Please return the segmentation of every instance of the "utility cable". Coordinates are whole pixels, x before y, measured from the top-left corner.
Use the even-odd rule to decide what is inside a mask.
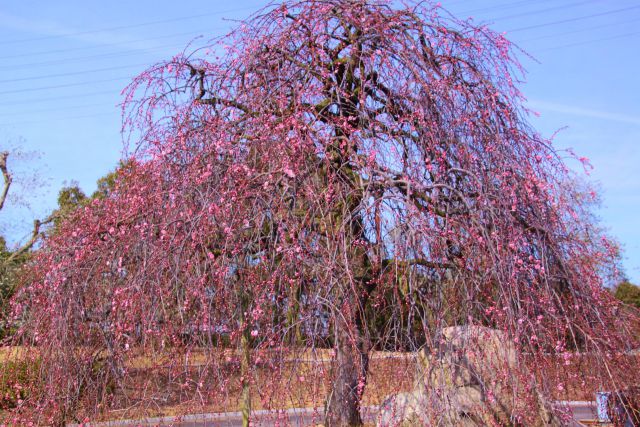
[[[639,9],[640,5],[630,7],[607,11],[599,13],[566,19],[550,22],[517,28],[506,31],[507,33],[511,33],[523,31],[561,24],[572,22],[603,16],[624,12],[632,10]]]
[[[252,7],[247,7],[243,8],[239,8],[222,11],[213,12],[201,14],[147,22],[129,25],[124,25],[92,30],[56,35],[38,37],[26,39],[12,40],[0,42],[0,45],[4,45],[54,39],[71,37],[90,34],[127,29],[136,28],[181,21],[230,13],[251,9],[255,9]]]

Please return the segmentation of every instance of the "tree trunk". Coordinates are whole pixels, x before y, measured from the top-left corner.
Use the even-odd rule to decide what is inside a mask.
[[[251,351],[250,346],[250,337],[246,326],[241,338],[241,365],[242,389],[240,403],[240,407],[242,415],[242,427],[249,427],[249,423],[251,412],[250,376],[250,355]]]
[[[239,350],[241,382],[240,411],[242,415],[242,427],[249,427],[251,412],[251,394],[250,390],[251,380],[251,339],[250,326],[245,316],[246,311],[249,306],[249,297],[244,290],[239,290],[239,321],[241,333]]]
[[[334,348],[335,354],[331,374],[331,386],[325,409],[325,427],[361,426],[363,424],[360,414],[360,402],[366,382],[366,375],[368,367],[368,352],[362,345],[363,341],[359,329],[354,325],[350,328],[340,314],[334,323],[334,331],[335,341]]]
[[[289,293],[289,302],[286,317],[286,321],[287,329],[291,335],[288,341],[294,346],[298,346],[300,347],[304,345],[304,341],[300,324],[298,320],[300,309],[300,300],[302,291],[300,285],[293,286]]]

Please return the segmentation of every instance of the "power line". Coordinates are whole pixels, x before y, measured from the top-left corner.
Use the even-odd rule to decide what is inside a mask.
[[[541,36],[526,39],[519,42],[521,43],[540,40],[550,38],[555,38],[561,36],[584,32],[591,31],[598,29],[614,26],[619,26],[640,21],[640,17],[637,17],[631,20],[619,22],[615,22],[599,25],[568,31],[557,33],[549,34]]]
[[[6,70],[11,71],[15,71],[23,69],[32,69],[35,67],[39,67],[52,65],[65,64],[76,62],[85,62],[98,59],[109,59],[118,58],[136,55],[140,55],[146,53],[151,53],[155,51],[160,51],[177,47],[178,45],[175,46],[161,47],[153,49],[145,49],[119,54],[102,54],[85,57],[75,58],[46,62],[26,64],[21,64],[17,66],[0,66],[0,71]],[[14,79],[11,81],[28,80],[28,78],[23,79]],[[6,80],[0,80],[0,82],[9,82]],[[49,75],[49,77],[54,77],[57,75]],[[42,77],[32,77],[38,79]]]
[[[170,47],[162,46],[146,49],[134,49],[134,50],[122,53],[111,53],[92,55],[82,57],[68,58],[59,60],[38,62],[23,64],[0,66],[0,69],[13,69],[47,65],[53,65],[63,63],[82,61],[89,59],[103,58],[120,57],[129,56],[144,52],[160,50],[167,48],[182,47],[182,45],[175,45]],[[128,42],[124,42],[112,43],[116,45],[161,39],[176,36],[171,34],[170,36],[154,37],[156,38],[139,39]],[[585,3],[593,2],[595,0],[588,0],[559,7],[536,11],[530,13],[540,13],[550,10],[563,8]],[[475,9],[474,11],[488,10],[498,8],[498,6],[494,6],[494,7],[482,9]],[[497,19],[503,19],[529,14],[527,13],[519,15],[514,15]],[[528,0],[511,4],[513,6],[525,3],[528,3]],[[176,35],[184,35],[188,34],[192,35],[194,33],[188,32],[190,33],[180,33]],[[59,51],[77,50],[75,49],[64,49]],[[11,57],[2,57],[6,59]],[[88,49],[86,48],[78,48],[81,49]]]
[[[76,57],[50,61],[36,62],[23,64],[0,66],[0,70],[5,69],[15,69],[46,65],[65,64],[71,62],[80,62],[91,59],[110,58],[130,56],[145,52],[160,51],[164,49],[178,48],[183,46],[182,43],[170,46],[162,46],[146,49],[136,49],[122,53],[110,53],[93,55]],[[606,24],[602,26],[597,26],[565,33],[560,33],[560,35],[575,32],[587,31],[588,30],[618,24]],[[131,41],[136,42],[147,41],[176,36],[174,35],[170,35],[172,36],[167,36],[137,40]],[[549,35],[538,38],[545,38],[554,37],[553,35]],[[179,35],[194,34],[192,33],[180,33]],[[125,44],[130,42],[126,42],[124,43],[113,43],[116,44]],[[533,13],[542,12],[542,11],[533,12]],[[577,5],[581,3],[573,3]],[[68,51],[65,49],[61,51]]]
[[[515,7],[519,7],[521,5],[530,5],[532,0],[523,0],[521,1],[514,2],[488,7],[475,9],[459,12],[459,14],[466,14],[496,10],[511,9]],[[538,3],[551,1],[553,0],[538,0]]]
[[[586,0],[577,2],[560,6],[526,12],[505,16],[492,19],[492,21],[501,21],[516,18],[523,17],[527,17],[538,14],[552,12],[550,11],[560,10],[591,3],[599,2],[602,0]]]
[[[31,110],[23,112],[11,112],[13,113],[2,114],[2,117],[11,116],[20,116],[30,114],[37,114],[46,113],[61,112],[80,109],[98,107],[111,107],[115,108],[116,106],[115,104],[111,106],[107,104],[103,103],[91,103],[93,104],[76,105],[63,108],[51,108],[36,110]]]
[[[11,79],[0,80],[0,84],[5,83],[12,83],[24,81],[28,81],[72,76],[103,72],[107,71],[111,71],[137,67],[147,67],[150,65],[147,63],[143,63],[141,64],[133,64],[111,67],[71,72],[55,74],[44,75]]]
[[[467,3],[472,0],[455,0],[451,1],[447,1],[447,5],[452,4],[456,5],[462,3]]]
[[[87,93],[72,95],[66,95],[53,97],[43,98],[22,99],[18,101],[0,103],[0,107],[5,106],[9,106],[31,104],[35,104],[41,102],[54,101],[83,98],[110,94],[111,95],[120,96],[120,90],[110,90],[108,91],[102,91]]]
[[[29,92],[34,92],[44,90],[64,88],[102,83],[119,81],[132,80],[133,76],[127,77],[120,77],[108,79],[73,83],[57,85],[39,87],[33,88],[3,91],[0,92],[0,95],[13,94]]]
[[[110,53],[93,55],[81,57],[69,58],[60,60],[39,62],[24,64],[0,66],[0,69],[12,69],[55,64],[82,61],[89,59],[132,56],[141,52],[160,50],[170,47],[163,46],[147,49],[137,49],[123,53]],[[496,18],[499,20],[519,16],[524,16],[533,13],[541,13],[551,10],[564,8],[586,3],[592,2],[595,0],[589,0],[558,7],[541,10],[523,14],[509,16],[501,18]],[[116,44],[124,44],[166,38],[171,36],[163,36],[161,37],[144,39],[127,42],[113,43]],[[479,9],[475,9],[475,11],[494,9],[498,8],[498,5],[491,8]],[[512,6],[528,2],[525,1],[514,3]],[[194,34],[192,33],[181,33],[177,35]],[[182,47],[182,45],[175,45],[170,48],[177,47]]]
[[[25,43],[29,42],[71,37],[90,34],[134,28],[149,26],[166,23],[175,22],[193,19],[242,11],[255,8],[251,7],[247,7],[245,8],[239,8],[222,11],[180,17],[168,19],[135,24],[118,26],[92,30],[83,31],[65,34],[39,37],[26,39],[14,40],[0,42],[0,45],[14,44],[19,43]]]
[[[577,21],[596,17],[609,15],[623,12],[640,8],[640,5],[625,8],[608,11],[604,12],[576,17],[562,20],[539,24],[508,30],[507,33],[512,33],[517,32],[549,26]]]
[[[0,92],[0,95],[39,91],[43,90],[63,88],[108,82],[130,80],[132,77],[122,77],[102,80],[47,86],[34,88],[20,89]],[[139,65],[130,65],[115,67],[97,69],[53,75],[24,78],[0,81],[0,83],[4,83],[20,81],[76,75],[84,75],[90,73],[108,71],[133,67],[149,65],[147,64],[141,64]],[[115,94],[114,91],[103,91],[90,94],[85,94],[45,98],[40,98],[29,100],[20,100],[14,104],[24,104],[50,100],[71,99],[80,98],[104,94]],[[629,33],[610,37],[548,48],[543,50],[549,50],[585,44],[593,43],[605,40],[627,37],[635,35],[635,33]],[[585,19],[589,17],[599,16],[637,8],[637,6],[585,16],[571,19],[572,20]],[[541,24],[536,27],[556,24],[554,23]],[[1,105],[14,105],[9,102]],[[511,30],[518,31],[522,29]],[[577,31],[586,31],[587,29]]]
[[[198,32],[191,31],[155,37],[108,43],[101,44],[102,47],[107,47],[125,45],[133,43],[152,41],[181,36],[190,36],[193,38],[202,34],[205,30],[202,30]],[[58,53],[70,52],[74,51],[95,50],[95,46],[82,46],[84,47],[66,48],[62,49],[48,50],[4,56],[0,57],[0,60],[28,57]],[[214,31],[225,29],[227,27],[213,27],[205,31]]]
[[[0,66],[0,70],[12,70],[62,64],[67,64],[71,62],[82,62],[90,60],[101,59],[116,58],[155,52],[171,49],[176,49],[184,46],[184,44],[176,44],[172,45],[166,45],[149,48],[144,48],[128,50],[125,52],[112,52],[93,55],[82,56],[46,61],[27,63]]]
[[[11,69],[45,65],[53,65],[63,63],[67,63],[71,61],[82,61],[87,59],[128,56],[137,54],[139,52],[143,52],[161,50],[167,48],[180,47],[183,45],[175,45],[170,47],[164,46],[159,46],[151,48],[146,48],[134,49],[130,51],[122,53],[110,53],[76,57],[58,60],[38,62],[23,64],[0,66],[0,69]],[[180,36],[190,35],[194,38],[198,36],[192,32],[187,32],[150,38],[141,39],[137,39],[125,42],[110,43],[103,46],[111,46],[157,40]],[[47,54],[57,52],[63,52],[80,50],[95,49],[92,47],[79,47],[81,48],[62,49],[50,51],[43,51],[30,54],[25,54],[0,57],[0,59],[5,59],[29,56],[34,56],[40,54]],[[463,14],[472,12],[493,10],[502,8],[501,5],[487,8],[483,8],[462,12]],[[530,0],[525,0],[510,4],[509,8],[523,4],[530,4]],[[227,28],[225,27],[209,28],[207,31],[213,31]],[[538,0],[542,2],[551,0]],[[204,30],[198,33],[204,33]]]
[[[538,51],[545,51],[561,49],[569,47],[579,46],[589,44],[605,41],[623,38],[635,36],[640,34],[640,31],[623,34],[607,37],[580,42],[572,43],[558,46],[548,47]]]
[[[52,121],[63,121],[80,119],[89,118],[109,116],[113,116],[113,113],[99,113],[95,114],[81,115],[74,116],[56,117],[52,117],[48,119],[42,120],[36,120],[17,122],[4,123],[0,124],[0,127],[6,127],[18,125],[48,123]]]

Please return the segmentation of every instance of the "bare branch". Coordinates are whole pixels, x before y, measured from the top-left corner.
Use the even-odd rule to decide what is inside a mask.
[[[55,215],[51,215],[42,221],[38,220],[39,219],[34,220],[32,231],[31,235],[28,241],[23,244],[17,249],[11,253],[9,257],[4,262],[9,263],[22,255],[32,249],[37,242],[40,238],[44,237],[44,233],[42,231],[42,226],[52,223],[56,217]]]
[[[5,151],[0,153],[0,170],[2,173],[4,180],[4,186],[2,191],[0,194],[0,211],[4,206],[4,204],[7,198],[10,187],[12,183],[12,176],[8,169],[7,160],[9,156],[8,152]]]

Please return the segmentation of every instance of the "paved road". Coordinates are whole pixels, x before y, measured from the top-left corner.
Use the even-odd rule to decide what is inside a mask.
[[[570,427],[585,426],[578,421],[582,420],[593,420],[597,419],[597,414],[595,404],[595,402],[580,401],[576,402],[566,402],[568,406],[572,409],[574,420]]]
[[[299,410],[294,413],[288,413],[285,418],[278,419],[272,414],[258,414],[253,418],[257,426],[264,427],[301,426],[311,426],[319,424],[323,421],[322,409],[318,408],[317,410]],[[217,427],[236,427],[242,425],[239,413],[234,419],[201,421],[193,420],[186,421],[175,425],[182,427],[202,427],[206,426]],[[371,413],[367,414],[365,412],[364,422],[375,422],[375,414]]]
[[[234,427],[242,425],[242,417],[240,412],[226,412],[228,413],[187,415],[179,419],[173,417],[159,418],[150,418],[142,420],[132,420],[96,423],[90,426],[95,427],[169,426],[182,427]],[[252,420],[257,425],[263,427],[301,426],[310,426],[321,423],[323,418],[323,408],[296,408],[279,414],[269,411],[252,411]],[[366,407],[363,412],[363,422],[374,423],[377,407]]]
[[[162,418],[150,418],[143,420],[132,420],[91,424],[92,427],[174,426],[179,427],[236,427],[242,425],[241,412],[227,412],[229,413],[189,415],[178,419],[172,417]],[[267,427],[281,427],[286,425],[295,426],[311,426],[322,422],[322,408],[299,408],[289,410],[279,416],[270,411],[254,411],[252,417],[256,425]],[[575,420],[596,419],[594,402],[566,402],[573,411]],[[363,412],[363,421],[374,424],[377,407],[366,407]],[[578,427],[584,425],[575,421],[570,427]]]

